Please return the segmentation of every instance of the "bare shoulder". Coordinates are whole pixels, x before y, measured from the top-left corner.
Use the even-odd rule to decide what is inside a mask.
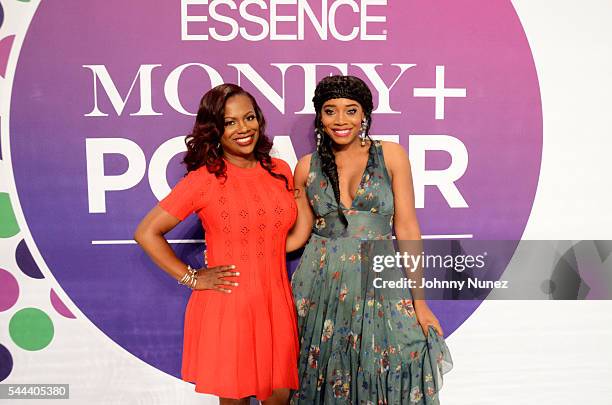
[[[409,170],[410,164],[408,156],[403,146],[397,143],[393,142],[385,141],[381,141],[384,156],[385,164],[391,176],[395,173],[404,172],[407,170]]]
[[[310,168],[310,164],[312,156],[312,153],[308,153],[310,154],[305,155],[299,159],[295,168],[295,175],[298,175],[298,173],[303,174],[308,172]]]
[[[294,170],[294,177],[296,186],[305,186],[308,176],[310,169],[310,165],[312,154],[307,154],[299,159],[296,166]]]
[[[408,159],[407,154],[403,146],[397,143],[388,141],[380,141],[382,146],[383,152],[385,155],[385,159],[389,158],[392,159]]]

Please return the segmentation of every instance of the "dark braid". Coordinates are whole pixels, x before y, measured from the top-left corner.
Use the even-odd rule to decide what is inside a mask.
[[[316,149],[321,162],[322,170],[332,187],[337,205],[338,217],[345,227],[349,225],[341,206],[340,196],[338,171],[332,146],[332,140],[326,133],[322,124],[321,117],[322,107],[325,102],[331,99],[342,98],[352,99],[360,104],[364,112],[365,118],[367,122],[366,131],[366,137],[371,141],[369,134],[372,120],[371,114],[373,110],[372,94],[367,85],[360,79],[354,76],[341,76],[337,75],[324,78],[317,85],[313,99],[316,115],[314,123],[316,129],[321,136],[321,145]],[[344,207],[349,209],[352,207]]]
[[[325,134],[323,127],[319,118],[315,124],[317,125],[317,129],[322,136],[321,143],[317,151],[321,164],[322,171],[328,179],[333,191],[337,205],[337,210],[339,219],[345,227],[348,226],[348,222],[341,207],[340,199],[339,178],[335,157],[332,147],[332,141],[330,137]]]

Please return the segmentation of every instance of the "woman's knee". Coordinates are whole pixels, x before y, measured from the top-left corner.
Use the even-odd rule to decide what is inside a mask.
[[[220,405],[249,405],[251,399],[247,398],[237,399],[225,398],[220,398],[219,401]]]
[[[287,388],[280,388],[282,389],[277,389],[273,391],[271,396],[262,403],[265,405],[284,405],[288,403],[290,394],[290,390]]]

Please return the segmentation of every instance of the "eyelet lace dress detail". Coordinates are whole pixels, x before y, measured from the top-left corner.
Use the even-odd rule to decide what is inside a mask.
[[[295,221],[296,209],[293,194],[286,189],[283,181],[273,177],[258,164],[255,168],[243,169],[227,163],[227,180],[218,180],[204,168],[191,172],[179,182],[168,196],[159,203],[161,207],[181,220],[194,212],[198,214],[204,228],[207,245],[206,250],[208,266],[235,265],[240,276],[227,279],[239,282],[230,294],[210,290],[196,291],[192,293],[186,308],[182,370],[182,379],[195,383],[196,391],[229,398],[241,398],[253,395],[263,401],[277,388],[297,389],[297,366],[298,346],[296,316],[286,268],[285,253],[286,236]],[[283,160],[273,159],[275,173],[282,173],[292,181],[290,168]]]

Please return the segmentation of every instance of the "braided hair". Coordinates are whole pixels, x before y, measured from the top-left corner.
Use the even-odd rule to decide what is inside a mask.
[[[366,137],[371,140],[369,134],[369,130],[371,126],[373,106],[372,93],[364,81],[354,76],[345,76],[337,75],[326,77],[319,82],[316,87],[313,102],[316,113],[314,124],[316,132],[320,133],[321,139],[320,145],[317,148],[317,153],[320,159],[322,170],[328,179],[333,191],[337,205],[338,217],[345,227],[349,226],[341,206],[340,200],[339,179],[338,172],[334,153],[332,147],[332,140],[330,136],[326,134],[321,119],[321,115],[323,104],[330,99],[345,98],[358,102],[363,109],[366,121],[365,132]]]

